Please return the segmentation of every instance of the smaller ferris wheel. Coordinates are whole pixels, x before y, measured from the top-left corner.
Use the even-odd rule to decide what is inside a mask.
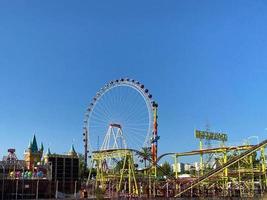
[[[95,151],[102,151],[120,149],[132,149],[140,151],[143,148],[151,148],[152,160],[156,162],[157,154],[157,145],[159,137],[157,134],[157,103],[153,100],[152,95],[146,87],[141,83],[133,79],[125,78],[120,78],[122,79],[113,80],[102,87],[95,95],[87,108],[85,115],[83,130],[85,154],[85,163],[87,164],[88,153]]]

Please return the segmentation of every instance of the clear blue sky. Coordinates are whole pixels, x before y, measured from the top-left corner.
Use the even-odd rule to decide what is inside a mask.
[[[229,1],[193,1],[189,0],[157,1],[63,1],[19,1],[13,2],[3,1],[0,4],[0,157],[5,154],[8,147],[16,147],[20,159],[35,131],[39,142],[43,141],[46,149],[49,144],[53,152],[62,153],[68,151],[73,140],[78,151],[82,151],[82,130],[83,114],[89,101],[102,86],[111,79],[128,76],[141,81],[148,87],[159,104],[159,133],[161,137],[159,144],[159,153],[171,151],[181,152],[197,148],[197,142],[194,138],[193,132],[195,128],[203,129],[208,121],[212,130],[228,132],[230,142],[238,142],[251,135],[257,135],[263,140],[267,135],[267,80],[267,1]]]

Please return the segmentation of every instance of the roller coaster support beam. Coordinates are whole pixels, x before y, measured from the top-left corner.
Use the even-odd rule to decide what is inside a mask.
[[[228,180],[228,168],[225,168],[223,173],[224,185],[224,196],[227,196]],[[223,153],[223,164],[227,163],[227,154],[226,149]]]
[[[175,153],[174,157],[175,167],[175,177],[176,181],[175,185],[175,189],[178,190],[178,186],[179,187],[177,182],[178,178],[178,157]]]
[[[128,182],[128,188],[129,194],[134,194],[138,196],[139,192],[135,175],[135,169],[133,157],[133,151],[129,149],[115,149],[113,150],[104,150],[92,152],[92,168],[94,165],[94,163],[96,163],[97,173],[95,182],[96,182],[95,188],[98,188],[101,184],[101,188],[105,190],[107,183],[117,177],[119,180],[117,187],[116,186],[117,191],[121,191],[123,181],[127,180]],[[123,161],[123,166],[119,173],[117,172],[112,173],[108,168],[107,164],[109,159],[122,159]],[[91,169],[88,179],[87,184],[88,185],[91,173]],[[128,166],[127,168],[126,164],[127,162]]]
[[[262,147],[261,150],[261,171],[263,175],[262,179],[263,177],[264,189],[265,190],[267,186],[267,182],[266,169],[266,162],[265,151],[265,147]]]
[[[237,165],[238,163],[238,185],[241,186],[241,174],[240,165],[240,161],[238,161]],[[240,186],[239,191],[240,197],[242,198],[243,197],[242,193],[243,195],[242,190]],[[240,156],[240,151],[238,151],[238,152]]]
[[[240,154],[240,155],[230,159],[225,163],[217,168],[214,169],[209,172],[203,176],[195,180],[192,184],[185,187],[182,191],[175,195],[175,197],[177,197],[184,193],[192,188],[197,186],[204,182],[210,178],[224,171],[226,167],[227,168],[228,168],[238,162],[246,158],[250,158],[248,157],[252,155],[251,154],[260,150],[263,148],[265,148],[267,144],[267,140],[265,140],[263,141],[257,145],[254,146],[250,149]],[[254,173],[253,171],[252,169],[252,173]]]
[[[175,178],[178,179],[178,156],[176,155],[174,156],[175,166]]]
[[[251,169],[251,196],[254,197],[255,188],[254,177],[254,171],[253,158],[251,154],[249,157],[249,161]]]
[[[204,173],[204,164],[203,157],[203,153],[200,153],[200,175],[202,176]],[[202,150],[203,150],[203,142],[201,138],[199,144],[199,149]]]

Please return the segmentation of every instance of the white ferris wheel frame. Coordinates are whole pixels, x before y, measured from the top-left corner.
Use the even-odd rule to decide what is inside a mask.
[[[132,79],[124,78],[126,79],[120,79],[113,81],[111,81],[98,91],[92,101],[87,108],[85,115],[84,123],[84,127],[87,131],[87,137],[85,142],[88,144],[88,141],[90,137],[90,119],[92,115],[94,109],[98,103],[101,98],[102,97],[108,92],[114,88],[123,86],[124,87],[130,87],[139,93],[142,97],[145,102],[147,108],[148,114],[149,124],[147,130],[146,137],[144,142],[143,147],[149,147],[150,143],[150,137],[152,136],[153,132],[153,102],[152,95],[148,93],[148,89],[147,89],[139,82]],[[88,146],[86,151],[88,152]],[[90,144],[89,142],[89,146],[92,147]]]

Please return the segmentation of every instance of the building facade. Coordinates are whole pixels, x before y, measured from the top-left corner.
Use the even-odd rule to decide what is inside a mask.
[[[32,140],[31,140],[27,149],[25,150],[24,155],[24,159],[26,163],[26,166],[27,170],[33,170],[35,166],[39,163],[41,163],[42,159],[43,153],[44,148],[42,142],[39,150],[37,143],[36,136],[34,135]]]

